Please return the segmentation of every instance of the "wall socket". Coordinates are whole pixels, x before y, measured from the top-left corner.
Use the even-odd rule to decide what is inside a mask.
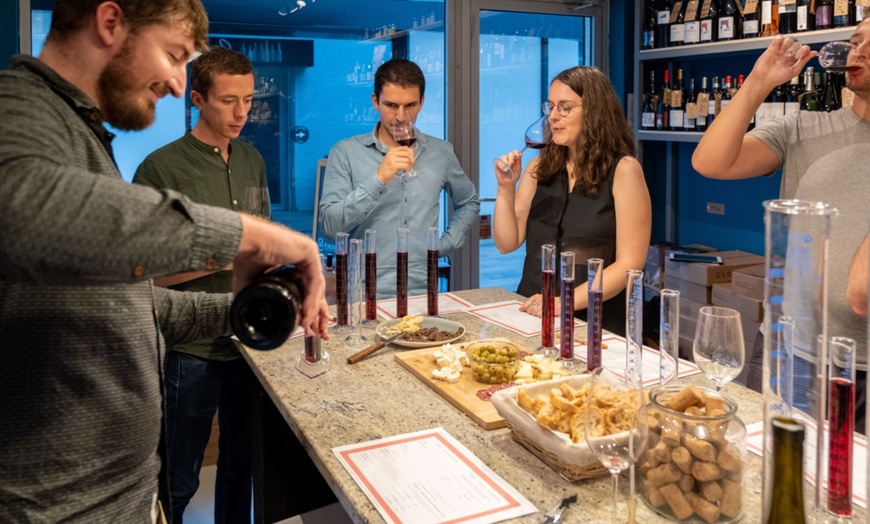
[[[711,214],[724,215],[725,213],[725,208],[723,203],[707,202],[706,207],[707,213]]]

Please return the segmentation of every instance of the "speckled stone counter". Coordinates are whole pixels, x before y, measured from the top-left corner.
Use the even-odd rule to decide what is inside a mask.
[[[293,339],[279,349],[265,352],[243,349],[243,354],[286,421],[303,445],[347,512],[355,522],[384,522],[380,515],[330,450],[335,447],[441,426],[538,507],[539,512],[510,522],[538,524],[543,521],[545,512],[566,496],[578,494],[578,501],[565,513],[562,523],[610,522],[611,506],[610,479],[606,477],[569,483],[513,439],[507,429],[486,431],[394,361],[394,353],[403,348],[389,346],[353,365],[346,364],[346,357],[361,349],[344,347],[340,336],[323,344],[331,359],[330,372],[310,380],[295,371],[295,362],[302,349],[302,338]],[[506,337],[531,350],[538,346],[538,337],[525,338],[466,313],[452,313],[443,316],[463,323],[468,331],[460,343],[483,338]],[[761,522],[761,458],[747,453],[743,523]],[[721,391],[739,404],[738,416],[747,424],[762,420],[761,395],[735,384],[728,384]],[[517,299],[517,295],[500,288],[454,292],[475,305]],[[667,522],[639,501],[638,523]],[[625,521],[626,510],[624,499],[628,492],[628,480],[623,476],[620,480],[619,520]],[[699,374],[681,381],[711,387],[706,378]],[[362,329],[369,340],[375,340],[373,326]]]

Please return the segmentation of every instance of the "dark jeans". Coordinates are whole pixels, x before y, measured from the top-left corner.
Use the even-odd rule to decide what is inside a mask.
[[[176,351],[169,351],[166,358],[167,452],[172,520],[174,524],[182,524],[184,510],[197,490],[204,451],[210,436],[214,414],[218,411],[220,436],[214,502],[214,523],[249,523],[251,519],[252,489],[252,373],[243,358],[226,361],[210,361]]]
[[[866,389],[867,379],[867,371],[856,370],[855,391],[855,429],[860,433],[865,434],[866,424],[866,409],[867,393]],[[749,363],[750,369],[747,381],[747,387],[761,393],[762,391],[763,353],[764,336],[760,331],[756,338],[751,359]],[[794,372],[798,378],[798,382],[809,383],[810,378],[801,359],[795,357]],[[796,406],[806,409],[806,403],[800,392],[800,388],[796,388],[794,401]]]

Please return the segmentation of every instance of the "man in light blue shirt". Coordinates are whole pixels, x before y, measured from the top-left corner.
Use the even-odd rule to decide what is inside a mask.
[[[400,122],[415,121],[424,101],[425,79],[418,65],[404,59],[391,59],[376,71],[372,104],[381,116],[373,131],[342,140],[333,147],[328,158],[319,210],[321,224],[325,233],[333,236],[339,232],[348,232],[351,238],[363,239],[366,228],[377,231],[377,273],[379,298],[394,298],[396,289],[396,232],[399,227],[409,228],[409,295],[426,294],[427,229],[438,222],[440,191],[445,189],[453,204],[453,212],[448,228],[440,238],[439,255],[444,257],[465,242],[473,224],[477,222],[480,206],[476,190],[461,167],[450,143],[418,132],[415,146],[400,146],[393,136],[393,125]],[[404,174],[413,170],[416,176]]]

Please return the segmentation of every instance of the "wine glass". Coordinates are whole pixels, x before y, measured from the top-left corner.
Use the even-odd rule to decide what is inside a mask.
[[[833,72],[847,72],[854,69],[860,69],[860,66],[847,66],[848,56],[852,49],[852,43],[841,41],[833,41],[825,44],[819,51],[817,57],[820,65],[827,70]],[[793,39],[793,43],[789,44],[787,41],[785,45],[790,45],[784,56],[790,57],[795,56],[803,44]]]
[[[520,152],[520,156],[527,148],[537,149],[541,149],[547,145],[552,140],[552,134],[549,125],[548,116],[546,115],[537,120],[528,127],[525,132],[525,145]],[[497,167],[502,173],[507,174],[511,171],[511,164],[504,162],[498,157],[494,161]]]
[[[695,362],[709,379],[715,384],[717,392],[725,383],[734,379],[740,372],[744,365],[744,340],[739,312],[733,309],[714,306],[707,306],[700,309],[697,322],[696,331],[693,347],[693,353]]]
[[[271,208],[268,187],[250,186],[245,188],[244,206],[244,210],[250,214],[258,217],[268,219],[271,214]]]
[[[590,449],[602,464],[610,471],[612,480],[612,507],[611,522],[617,523],[618,475],[637,461],[646,446],[648,431],[648,424],[642,386],[630,384],[611,377],[599,367],[593,374],[587,400],[587,407],[585,417],[585,438]]]
[[[417,139],[416,132],[413,122],[407,121],[409,122],[397,122],[393,124],[393,137],[400,146],[413,147]],[[406,172],[399,176],[404,176],[415,177],[418,173],[413,169]]]

